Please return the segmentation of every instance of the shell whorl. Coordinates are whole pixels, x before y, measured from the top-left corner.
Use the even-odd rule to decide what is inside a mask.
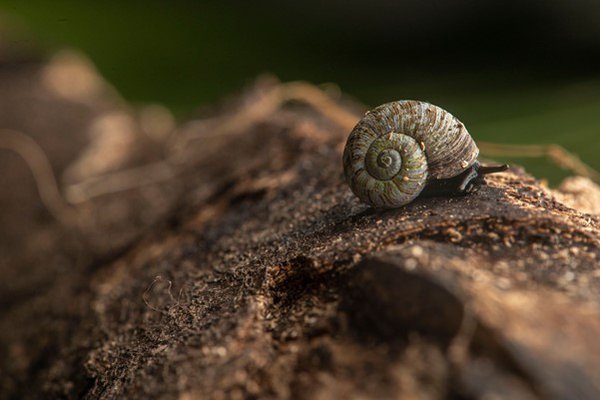
[[[454,177],[462,172],[476,161],[479,151],[463,124],[448,112],[431,104],[418,101],[405,100],[384,104],[367,113],[355,127],[351,133],[346,144],[343,161],[346,179],[354,193],[363,201],[376,207],[398,207],[409,203],[421,193],[428,179],[444,179]]]
[[[377,207],[391,208],[401,206],[410,202],[420,194],[426,182],[427,176],[427,162],[425,154],[417,142],[409,136],[394,132],[390,132],[377,136],[368,127],[360,130],[355,129],[350,136],[344,154],[344,169],[347,180],[352,190],[362,201]]]

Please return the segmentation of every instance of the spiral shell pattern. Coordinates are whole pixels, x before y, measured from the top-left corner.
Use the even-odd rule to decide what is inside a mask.
[[[472,165],[476,161],[479,151],[476,145],[461,122],[445,110],[425,102],[406,100],[384,104],[367,113],[355,127],[349,137],[344,151],[343,162],[346,179],[352,190],[362,201],[377,207],[390,208],[399,207],[412,201],[420,194],[429,179],[444,179],[456,176]]]

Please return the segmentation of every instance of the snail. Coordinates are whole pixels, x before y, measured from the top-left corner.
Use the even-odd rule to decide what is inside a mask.
[[[508,165],[484,166],[477,160],[479,149],[463,124],[450,113],[439,107],[425,102],[410,100],[403,100],[384,104],[366,113],[350,133],[343,153],[343,166],[346,179],[354,194],[365,203],[378,208],[396,208],[406,205],[419,196],[462,195],[475,191],[483,181],[483,175],[506,170]]]

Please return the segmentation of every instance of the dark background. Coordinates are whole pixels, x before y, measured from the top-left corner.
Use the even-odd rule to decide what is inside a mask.
[[[166,105],[181,119],[189,117],[197,107],[214,102],[249,83],[260,74],[273,73],[283,80],[306,80],[316,83],[334,82],[346,93],[371,106],[397,99],[410,98],[430,101],[449,110],[463,121],[476,139],[505,143],[557,143],[574,152],[596,169],[600,168],[600,64],[600,2],[595,0],[394,1],[390,0],[350,1],[129,1],[90,1],[0,0],[0,32],[18,49],[34,49],[48,55],[64,47],[78,48],[93,60],[102,74],[132,103],[160,102]],[[509,159],[525,165],[532,173],[556,182],[567,173],[543,160]]]

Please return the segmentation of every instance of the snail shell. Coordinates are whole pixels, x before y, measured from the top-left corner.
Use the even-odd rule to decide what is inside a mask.
[[[399,207],[412,201],[421,193],[428,181],[435,179],[448,179],[460,174],[476,162],[479,152],[475,143],[462,123],[448,112],[439,107],[425,102],[409,100],[402,100],[382,105],[368,112],[353,129],[347,141],[343,157],[344,172],[348,183],[354,193],[364,202],[376,207],[390,208]]]

